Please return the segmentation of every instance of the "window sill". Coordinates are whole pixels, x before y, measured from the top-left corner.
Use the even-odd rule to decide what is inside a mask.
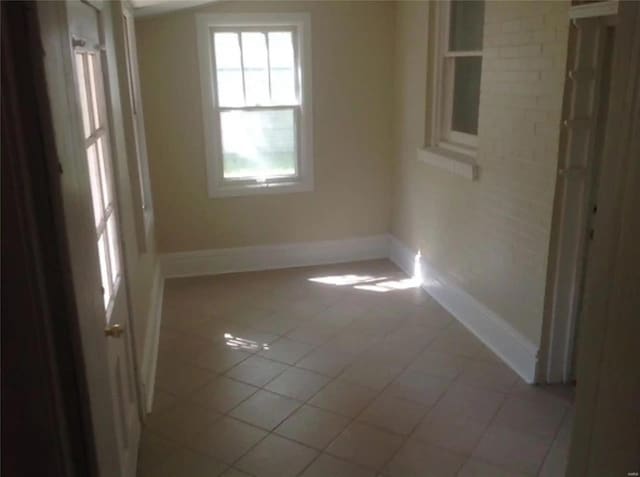
[[[479,167],[474,156],[455,151],[449,150],[442,147],[418,148],[417,154],[418,160],[422,162],[447,171],[454,174],[459,175],[473,181],[478,179]]]
[[[313,190],[313,181],[301,181],[299,182],[286,182],[266,184],[261,184],[249,185],[245,184],[239,185],[227,184],[210,187],[209,194],[209,198],[217,198],[234,197],[258,195],[276,194],[280,194],[302,192],[308,192]]]

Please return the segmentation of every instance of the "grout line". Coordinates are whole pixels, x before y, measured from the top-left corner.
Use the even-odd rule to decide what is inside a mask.
[[[570,407],[566,407],[559,425],[554,434],[554,436],[551,440],[551,443],[545,453],[545,455],[539,464],[535,475],[538,475],[542,471],[543,467],[553,448],[556,442],[564,424],[565,420],[569,414],[570,410]]]
[[[355,361],[344,367],[340,374],[333,376],[329,376],[302,368],[298,368],[294,365],[285,365],[289,368],[293,367],[331,378],[326,384],[304,402],[294,399],[301,404],[293,411],[289,414],[270,431],[231,415],[231,412],[253,396],[260,390],[273,393],[265,387],[277,378],[287,370],[285,369],[262,386],[257,386],[251,383],[247,383],[224,374],[244,362],[249,356],[234,365],[222,373],[219,373],[210,380],[189,395],[190,397],[219,376],[224,376],[237,382],[250,385],[258,389],[226,412],[220,415],[237,420],[268,433],[253,445],[243,454],[235,460],[232,466],[245,456],[265,439],[270,435],[274,434],[279,437],[292,441],[318,452],[318,448],[314,448],[306,444],[284,436],[280,435],[274,432],[282,423],[298,411],[302,406],[307,405],[341,417],[348,417],[326,409],[324,409],[309,403],[312,399],[326,387],[333,382],[339,379],[346,370],[357,361],[357,357],[362,355],[375,346],[375,344],[362,350],[361,352],[354,355]],[[358,419],[371,404],[383,394],[384,390],[394,382],[397,377],[405,371],[411,364],[411,362],[400,368],[402,370],[382,388],[379,390],[345,380],[347,383],[368,389],[377,393],[355,416],[348,416],[350,419],[343,430],[339,433],[325,446],[319,452],[321,456],[331,444],[334,441],[349,427],[358,421]],[[367,423],[362,423],[387,433],[400,437],[403,441],[398,450],[403,446],[409,436],[400,434],[382,427]],[[388,336],[394,333],[403,323],[383,335],[376,343],[382,341]],[[417,356],[425,350],[433,340],[431,340],[414,355]],[[410,313],[407,312],[399,317],[401,320]],[[284,395],[278,393],[274,393],[290,399],[294,398]],[[340,457],[329,454],[333,457],[342,460]],[[372,469],[368,467],[358,466],[370,470]],[[271,361],[280,362],[267,358],[263,358]],[[183,399],[188,399],[188,396],[184,396]],[[390,461],[387,461],[382,468]],[[257,355],[255,352],[250,354]]]
[[[421,418],[408,435],[402,436],[403,440],[400,445],[390,456],[380,468],[375,470],[377,472],[383,472],[384,470],[400,451],[404,446],[417,427],[422,421],[429,411],[428,410],[422,418]],[[373,400],[370,402],[374,401],[383,394],[386,389],[393,383],[398,376],[408,370],[413,362],[412,362],[403,367],[401,372],[393,380],[389,381]],[[415,355],[416,357],[425,351],[433,341],[432,339]],[[371,403],[362,409],[360,413],[356,415],[353,422],[357,422],[358,417],[360,417],[369,406]]]
[[[347,417],[336,413],[332,412],[307,403],[311,400],[325,388],[330,384],[340,378],[346,369],[354,363],[352,363],[344,367],[340,374],[334,376],[326,376],[331,378],[331,379],[315,393],[311,396],[293,411],[289,414],[279,423],[271,430],[267,432],[269,433],[265,436],[253,446],[244,454],[238,458],[238,460],[245,456],[253,449],[256,447],[265,439],[270,435],[275,435],[282,438],[295,442],[308,448],[313,450],[314,452],[318,452],[318,454],[298,475],[302,473],[325,452],[328,447],[348,428],[357,421],[357,417],[359,417],[370,404],[374,402],[395,379],[390,380],[385,387],[380,390],[376,390],[371,388],[354,383],[349,383],[351,384],[372,390],[378,393],[365,405],[361,411],[354,416],[350,417],[349,421],[341,432],[339,433],[321,449],[319,450],[299,441],[277,434],[275,431],[281,424],[292,416],[297,412],[305,405],[309,405],[311,406],[341,417]],[[281,373],[275,377],[260,388],[260,389],[269,392],[273,392],[265,388],[268,384],[276,379]],[[372,345],[363,350],[354,356],[361,356],[367,351],[375,345]],[[387,333],[379,340],[377,342],[381,341],[387,336],[391,334],[399,328],[397,326],[394,330]],[[406,440],[405,437],[407,436],[402,436],[386,429],[383,430],[386,432],[390,432],[391,434],[399,436]],[[430,341],[420,352],[416,353],[416,356],[426,348],[430,343]],[[409,362],[402,370],[400,374],[411,364]],[[402,320],[404,316],[408,316],[409,312],[406,312],[406,314],[399,317]],[[229,410],[227,414],[229,413],[239,406],[241,405],[239,404],[231,410]],[[327,454],[335,458],[342,460],[338,457],[331,454]],[[303,368],[297,368],[295,365],[290,367],[295,367],[298,369],[305,369]],[[373,427],[382,430],[376,426],[371,426]],[[399,449],[404,443],[404,439],[402,443]],[[287,397],[291,399],[291,396],[284,396]],[[325,376],[321,373],[315,373]],[[242,422],[246,422],[240,419],[238,419]],[[367,467],[366,466],[367,470],[372,470]],[[363,319],[363,316],[359,317]],[[307,370],[305,370],[311,372],[313,371]],[[355,464],[352,461],[351,464]],[[380,469],[376,469],[377,472]],[[330,338],[327,342],[331,340]],[[236,460],[233,465],[235,465]],[[363,466],[358,466],[363,468]],[[363,315],[367,313],[365,312]]]
[[[343,377],[348,369],[353,366],[367,353],[383,342],[409,322],[409,317],[417,310],[424,309],[425,302],[416,303],[412,300],[406,307],[400,305],[405,302],[405,296],[391,303],[401,308],[398,316],[392,317],[383,314],[379,315],[381,322],[388,319],[397,320],[397,324],[391,329],[380,334],[372,333],[375,338],[373,342],[353,355],[349,363],[342,367],[338,374],[330,375],[314,370],[302,368],[299,363],[338,337],[341,331],[355,323],[359,323],[368,316],[375,315],[376,307],[381,302],[371,305],[360,305],[366,301],[364,295],[352,291],[351,286],[334,290],[339,297],[334,300],[321,300],[316,309],[311,314],[300,317],[292,310],[280,310],[268,308],[282,303],[304,301],[305,292],[304,288],[298,289],[290,298],[274,292],[282,286],[291,283],[300,277],[292,277],[291,279],[279,280],[270,287],[265,284],[256,287],[254,296],[266,297],[270,293],[278,296],[277,302],[270,301],[264,306],[250,307],[263,312],[266,318],[275,318],[292,312],[296,317],[291,323],[295,322],[295,326],[275,332],[252,325],[252,320],[231,322],[232,326],[241,326],[257,332],[276,336],[274,343],[284,338],[310,346],[310,349],[291,364],[259,354],[264,350],[249,351],[243,350],[245,356],[239,361],[219,372],[193,362],[196,358],[189,358],[180,362],[192,367],[212,373],[212,377],[200,386],[183,396],[176,395],[175,400],[163,413],[176,407],[181,403],[192,400],[193,396],[220,377],[254,387],[256,389],[225,412],[215,411],[220,414],[214,422],[225,417],[233,419],[260,430],[266,434],[229,465],[228,469],[234,468],[237,463],[271,435],[290,441],[312,450],[318,454],[297,474],[302,474],[320,458],[325,455],[369,471],[373,469],[325,452],[348,428],[357,423],[400,437],[401,443],[385,462],[376,472],[382,472],[412,437],[433,411],[454,386],[462,383],[461,378],[469,362],[451,379],[435,376],[448,381],[444,390],[432,404],[423,407],[428,409],[407,434],[400,434],[380,426],[359,420],[365,412],[402,374],[406,372],[420,355],[429,349],[438,337],[455,323],[454,319],[442,327],[433,327],[437,332],[405,365],[397,367],[401,369],[379,390],[358,383],[354,383]],[[305,405],[347,420],[344,428],[323,447],[319,449],[275,432],[281,425],[301,410]],[[269,431],[230,415],[234,410],[253,397],[260,391],[269,392],[295,401],[298,405]],[[326,409],[311,403],[313,399],[330,385],[341,379],[352,385],[373,391],[373,397],[357,412],[352,416],[346,416],[330,409]],[[346,323],[336,325],[337,331],[328,335],[322,343],[310,343],[288,336],[295,330],[313,321],[326,312],[341,304],[358,307],[363,306],[364,311],[359,313]],[[328,378],[328,381],[304,401],[265,388],[292,368],[309,372]],[[279,364],[285,367],[260,387],[225,374],[243,363],[253,355]],[[513,387],[507,392],[470,385],[472,387],[502,394],[503,399],[483,431],[483,435],[495,420],[497,415],[512,395]],[[168,327],[169,330],[190,338],[199,336],[191,329],[185,330]],[[547,453],[538,468],[543,464],[557,439],[562,426],[558,426]],[[163,434],[158,435],[155,431],[147,431],[181,447],[191,448],[179,442],[165,438]],[[223,316],[207,318],[198,322],[196,328],[205,323],[221,319],[226,321]],[[207,348],[224,343],[223,339],[211,341]],[[473,450],[468,456],[459,452],[445,449],[466,456],[468,462],[473,454]],[[563,416],[563,423],[568,413],[570,406],[568,406]],[[239,310],[243,307],[238,303],[232,307]],[[322,270],[322,267],[308,267],[313,270]],[[492,360],[477,358],[485,363]],[[427,376],[434,376],[429,373],[418,372]],[[159,388],[172,396],[172,392]],[[331,271],[328,273],[343,273],[340,271]],[[426,294],[425,290],[420,290],[420,294]],[[317,296],[310,300],[315,303]],[[203,404],[203,408],[213,409]],[[204,350],[197,355],[204,355]],[[440,448],[437,444],[430,444]],[[196,433],[203,432],[205,428]],[[382,329],[388,328],[383,325]]]

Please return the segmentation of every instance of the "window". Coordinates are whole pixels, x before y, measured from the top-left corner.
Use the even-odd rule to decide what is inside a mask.
[[[311,190],[313,185],[311,116],[309,16],[305,14],[254,14],[222,14],[218,15],[198,15],[199,50],[201,71],[209,195],[213,197],[275,192],[290,192]]]
[[[434,115],[431,122],[431,129],[428,133],[428,145],[442,147],[464,153],[472,154],[477,142],[483,39],[484,9],[484,0],[452,0],[448,2],[439,2],[433,7],[439,9],[439,24],[431,25],[435,31],[437,50],[433,56],[435,60],[433,71],[437,72],[437,77],[433,84],[432,96],[430,103]]]
[[[93,213],[94,217],[105,309],[109,310],[120,282],[121,270],[118,227],[115,208],[115,199],[110,157],[109,138],[106,117],[104,91],[102,83],[102,72],[99,55],[96,51],[76,49],[75,60],[78,96],[83,127],[83,133],[89,176]]]

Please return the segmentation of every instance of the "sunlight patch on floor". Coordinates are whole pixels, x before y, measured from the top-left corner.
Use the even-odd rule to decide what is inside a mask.
[[[414,265],[413,276],[409,278],[397,280],[391,280],[385,276],[377,277],[369,275],[346,274],[342,275],[335,275],[309,278],[308,281],[321,284],[339,286],[351,286],[355,289],[365,291],[384,293],[391,291],[419,288],[424,283],[421,262],[421,253],[419,250],[414,259]]]

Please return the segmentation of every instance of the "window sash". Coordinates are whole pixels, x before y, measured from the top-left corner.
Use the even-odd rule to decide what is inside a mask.
[[[202,111],[205,128],[206,165],[208,196],[213,198],[311,191],[314,184],[313,151],[312,81],[311,66],[311,19],[309,13],[220,13],[220,14],[196,14],[201,88],[205,104]],[[250,104],[242,104],[244,96],[241,82],[239,51],[232,57],[223,56],[215,57],[215,33],[235,32],[287,32],[291,37],[291,45],[284,44],[289,52],[285,58],[277,54],[280,50],[272,50],[271,65],[276,66],[271,73],[274,104],[267,104],[266,72],[247,78],[250,82],[259,78],[263,87],[257,82],[247,83]],[[220,125],[220,113],[254,107],[267,110],[274,107],[289,107],[296,114],[282,114],[281,122],[275,113],[265,115],[266,119],[250,117],[251,123],[238,123],[248,134],[265,126],[266,141],[256,138],[255,149],[265,151],[264,161],[254,161],[252,148],[244,155],[241,141],[233,137],[233,119],[224,117],[225,142],[239,145],[226,148],[229,153],[238,155],[228,155],[227,178],[249,175],[255,163],[255,176],[268,177],[272,173],[293,173],[295,154],[296,176],[269,178],[267,182],[260,182],[260,177],[244,182],[231,182],[223,177],[222,137]],[[235,73],[217,73],[216,60],[221,61]],[[218,99],[218,76],[223,100],[229,100],[222,109]],[[263,55],[256,59],[256,66],[267,68]],[[227,37],[226,41],[236,50],[237,38]],[[293,147],[292,127],[295,127],[295,153]],[[257,95],[253,95],[250,85],[257,85]],[[270,39],[270,50],[274,43],[276,36]],[[225,97],[225,91],[230,91],[230,95]],[[218,39],[218,47],[224,47]],[[280,58],[288,60],[280,64]],[[281,71],[287,71],[286,79]]]
[[[451,2],[447,1],[439,4],[442,9],[442,13],[440,25],[442,25],[439,41],[440,45],[439,60],[440,67],[439,84],[437,99],[439,103],[439,110],[436,140],[440,146],[459,152],[466,152],[477,147],[477,134],[470,134],[457,131],[452,128],[452,117],[454,98],[455,74],[455,58],[478,57],[482,58],[484,50],[451,50],[449,40],[451,25]]]
[[[479,55],[457,55],[454,57],[444,57],[442,63],[443,75],[441,93],[441,131],[440,140],[444,141],[443,146],[452,146],[453,150],[457,144],[465,147],[474,148],[477,146],[477,135],[462,132],[454,130],[452,126],[453,122],[453,110],[455,82],[455,58],[468,57],[476,57]]]
[[[260,33],[265,34],[267,59],[267,70],[269,99],[271,102],[272,92],[272,85],[269,42],[269,37],[268,33],[290,33],[292,39],[293,59],[294,81],[294,92],[295,102],[260,105],[261,107],[282,106],[292,106],[301,104],[300,76],[300,61],[298,47],[298,33],[296,28],[291,26],[275,26],[271,27],[218,27],[210,28],[211,61],[212,65],[214,88],[215,108],[220,109],[220,100],[218,82],[218,71],[216,62],[215,33],[236,33],[240,53],[240,67],[243,89],[243,99],[246,107],[247,100],[246,81],[245,74],[246,70],[244,62],[244,51],[241,39],[241,33]]]
[[[300,63],[298,48],[297,28],[284,26],[264,27],[217,27],[208,29],[211,47],[210,52],[212,67],[212,85],[215,101],[214,107],[217,124],[217,132],[219,137],[217,154],[219,158],[215,165],[219,184],[252,187],[264,187],[295,182],[299,181],[301,177],[301,151],[300,122],[301,114]],[[282,32],[291,34],[293,54],[294,86],[294,92],[295,102],[282,104],[264,105],[220,106],[220,100],[218,82],[218,71],[216,62],[215,33],[236,33],[240,54],[240,67],[243,85],[243,96],[245,105],[247,101],[244,58],[241,37],[243,32],[261,33],[265,35],[266,47],[268,87],[270,100],[272,95],[269,35],[270,32]],[[257,177],[253,178],[224,178],[224,154],[222,140],[222,113],[230,111],[278,111],[281,110],[294,110],[295,166],[295,174],[283,176],[274,176],[262,179]]]
[[[220,139],[217,152],[220,159],[215,164],[218,180],[221,185],[229,185],[263,187],[268,187],[270,184],[275,185],[296,182],[300,180],[302,167],[301,160],[301,134],[300,121],[302,110],[301,105],[279,105],[275,106],[256,106],[234,107],[222,107],[218,108],[216,116],[218,136]],[[221,117],[222,113],[230,111],[280,111],[282,110],[292,110],[294,114],[295,162],[295,174],[283,176],[272,176],[264,179],[256,178],[224,178],[224,154],[222,140],[222,124]]]
[[[482,41],[482,35],[480,38],[480,48],[476,48],[473,50],[465,50],[461,48],[458,49],[452,48],[452,40],[451,33],[458,30],[461,25],[464,29],[465,25],[455,24],[455,21],[453,13],[454,5],[463,5],[467,6],[475,4],[482,4],[483,15],[482,20],[484,23],[484,10],[486,5],[484,0],[446,0],[446,25],[447,31],[443,43],[445,51],[453,52],[477,51],[481,52],[483,48]],[[464,16],[457,18],[464,21]],[[482,25],[481,32],[484,30],[484,25]]]

